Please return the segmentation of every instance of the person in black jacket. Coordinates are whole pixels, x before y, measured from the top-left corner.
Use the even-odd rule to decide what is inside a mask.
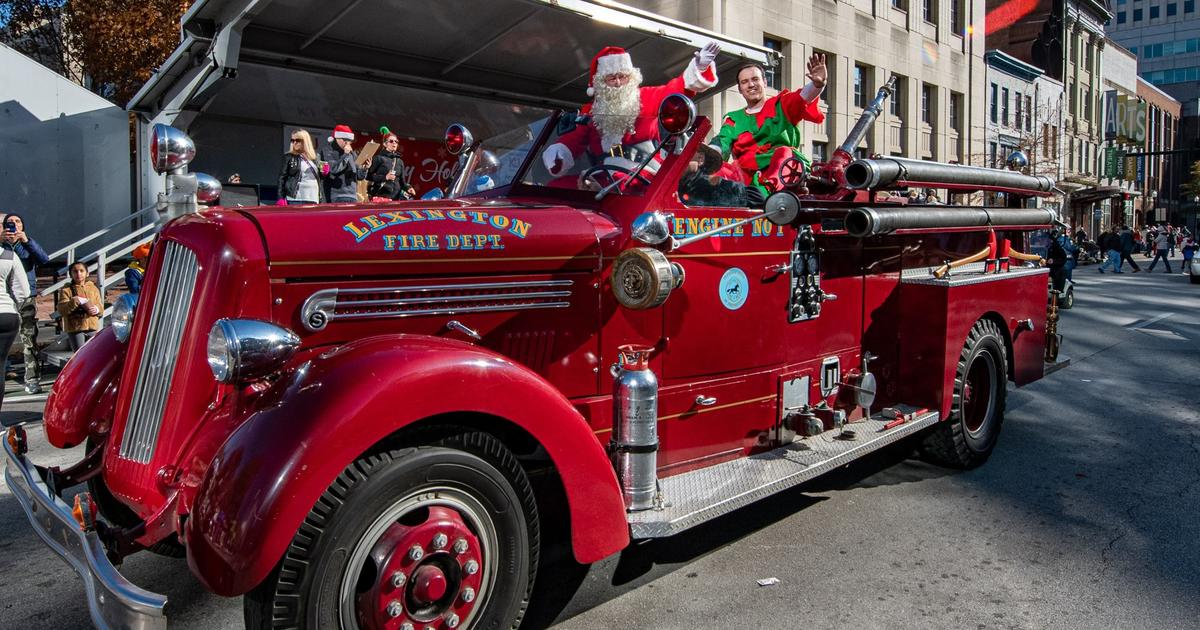
[[[284,157],[278,184],[278,198],[277,205],[296,205],[321,203],[322,199],[322,191],[321,180],[324,168],[318,161],[311,137],[306,130],[296,130],[291,135],[291,150]]]
[[[357,164],[357,156],[353,148],[354,132],[346,125],[338,125],[334,127],[333,135],[329,140],[329,146],[325,153],[325,159],[329,164],[329,171],[324,180],[326,197],[329,203],[357,202],[357,183],[361,178]]]
[[[385,137],[383,150],[375,155],[367,172],[368,188],[368,194],[370,198],[384,198],[392,200],[415,198],[415,189],[404,180],[404,165],[397,151],[399,146],[397,135],[388,133]]]

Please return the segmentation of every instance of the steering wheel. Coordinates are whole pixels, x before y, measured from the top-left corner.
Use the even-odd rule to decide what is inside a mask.
[[[791,189],[799,188],[805,186],[808,178],[808,173],[803,162],[794,156],[787,159],[780,165],[779,176],[779,182],[784,188]]]
[[[603,188],[617,180],[616,174],[626,176],[625,182],[635,179],[648,187],[652,183],[641,171],[635,176],[633,170],[616,164],[601,163],[589,169],[580,175],[580,181],[582,185],[593,184],[599,188]],[[603,173],[607,178],[607,182],[602,182],[596,177]],[[617,187],[624,189],[624,183]]]

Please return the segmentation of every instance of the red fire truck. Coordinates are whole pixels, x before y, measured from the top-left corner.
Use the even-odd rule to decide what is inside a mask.
[[[569,176],[552,176],[543,165],[542,150],[589,120],[561,112],[478,142],[460,125],[447,130],[447,148],[460,156],[460,173],[445,199],[310,207],[200,208],[216,194],[211,181],[185,172],[195,149],[180,131],[157,127],[152,159],[171,187],[140,301],[122,297],[111,323],[67,364],[44,411],[45,439],[61,449],[86,444],[83,461],[65,470],[34,465],[21,426],[8,430],[6,478],[38,534],[83,577],[93,622],[105,628],[162,628],[165,598],[130,584],[115,567],[139,550],[184,556],[197,579],[215,594],[244,597],[247,627],[438,629],[516,627],[530,602],[542,530],[563,523],[576,560],[589,564],[621,551],[633,540],[669,536],[805,481],[891,443],[909,439],[930,459],[952,466],[977,467],[996,446],[1009,382],[1019,386],[1043,377],[1047,347],[1046,271],[1026,254],[1025,235],[1054,222],[1047,209],[909,205],[903,187],[936,187],[956,194],[987,189],[1032,198],[1051,192],[1048,180],[1012,172],[890,158],[851,160],[852,152],[891,89],[886,85],[832,159],[807,172],[796,162],[761,207],[715,205],[705,190],[738,186],[711,178],[698,149],[711,127],[684,95],[670,96],[660,110],[661,140],[640,158],[581,155]],[[555,479],[559,494],[541,491],[535,479]]]

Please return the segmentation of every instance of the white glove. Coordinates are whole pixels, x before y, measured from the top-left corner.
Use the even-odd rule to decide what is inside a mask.
[[[695,53],[697,67],[702,71],[705,69],[715,60],[721,49],[719,45],[715,42],[709,42],[700,50]]]
[[[546,148],[542,157],[546,170],[552,175],[557,175],[563,172],[569,171],[574,165],[574,161],[570,151],[563,143],[556,143]]]

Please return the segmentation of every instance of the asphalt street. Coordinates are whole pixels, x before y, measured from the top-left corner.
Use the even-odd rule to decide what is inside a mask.
[[[1071,366],[1010,394],[1003,432],[990,462],[973,471],[947,470],[910,458],[911,441],[877,453],[809,484],[771,498],[673,538],[641,544],[589,568],[563,560],[562,548],[549,549],[527,627],[569,630],[738,627],[743,628],[1197,628],[1200,621],[1200,291],[1180,274],[1097,274],[1094,266],[1077,269],[1077,307],[1065,313],[1061,326]],[[81,581],[36,538],[6,487],[0,487],[0,628],[90,628]],[[169,596],[172,629],[240,628],[241,601],[207,595],[189,574],[186,562],[142,554],[129,559],[121,570],[136,583]],[[68,465],[80,454],[50,449],[36,424],[31,432],[34,461]],[[6,424],[36,417],[36,407],[7,405],[0,417]],[[764,578],[778,578],[775,585],[759,586]]]

